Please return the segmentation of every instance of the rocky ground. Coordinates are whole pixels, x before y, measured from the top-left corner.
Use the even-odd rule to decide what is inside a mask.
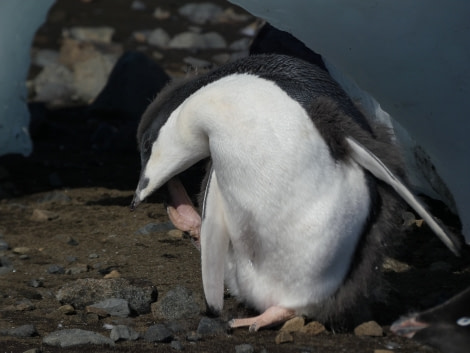
[[[250,312],[227,294],[222,319],[210,317],[205,313],[198,252],[187,238],[169,223],[164,206],[165,192],[159,192],[132,214],[128,209],[139,172],[139,158],[134,143],[135,125],[146,102],[141,101],[140,93],[160,89],[169,77],[178,78],[246,54],[257,21],[253,17],[223,1],[214,1],[198,13],[188,10],[187,1],[75,0],[58,0],[35,39],[32,52],[33,64],[29,81],[32,117],[31,132],[34,142],[34,152],[30,157],[4,156],[0,158],[0,352],[59,352],[66,346],[68,352],[105,351],[148,352],[153,351],[238,352],[433,352],[428,348],[390,334],[387,326],[402,314],[435,305],[466,287],[470,282],[470,256],[467,248],[461,258],[456,258],[418,221],[407,222],[405,243],[395,257],[387,260],[382,269],[390,285],[389,301],[373,307],[375,321],[347,333],[335,333],[314,322],[306,323],[299,319],[283,330],[278,327],[250,334],[246,329],[227,330],[225,320]],[[433,212],[452,228],[458,228],[458,221],[439,202],[432,202]],[[111,70],[118,61],[120,69],[103,92]],[[81,27],[106,26],[88,31]],[[121,53],[137,50],[120,59]]]

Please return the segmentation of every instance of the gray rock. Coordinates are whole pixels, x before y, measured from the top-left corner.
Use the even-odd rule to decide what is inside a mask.
[[[166,293],[166,295],[160,300],[152,305],[152,313],[157,320],[173,320],[193,318],[197,317],[201,313],[205,311],[205,302],[201,295],[196,294],[187,288],[182,286],[177,286]]]
[[[144,226],[138,230],[137,229],[136,234],[145,235],[158,232],[166,232],[170,230],[175,229],[174,225],[170,222],[165,222],[163,223],[149,223]]]
[[[249,38],[242,38],[240,39],[235,41],[230,44],[229,49],[233,50],[234,51],[245,51],[249,50],[250,45],[252,40]]]
[[[202,339],[202,335],[195,331],[190,331],[187,335],[186,337],[187,341],[192,342],[196,342],[201,340]]]
[[[9,249],[9,245],[5,240],[1,239],[0,240],[0,251],[4,250],[8,250]]]
[[[48,266],[47,272],[51,274],[64,274],[65,272],[65,268],[59,265],[55,264]]]
[[[110,337],[114,342],[121,340],[133,341],[138,339],[140,335],[134,329],[129,327],[125,325],[117,325],[112,328],[110,335]]]
[[[10,272],[14,270],[11,260],[4,256],[0,256],[0,275],[5,274]]]
[[[144,340],[148,342],[158,342],[167,343],[171,341],[173,337],[173,334],[165,325],[161,324],[155,324],[157,325],[153,325],[148,328],[144,335]]]
[[[238,353],[253,353],[254,351],[254,347],[250,344],[243,344],[235,346],[235,352]]]
[[[198,24],[204,24],[208,22],[215,22],[220,14],[221,15],[223,11],[221,7],[217,5],[212,3],[207,2],[205,3],[190,3],[183,6],[177,11],[180,15],[185,17],[192,22]]]
[[[209,336],[218,335],[226,333],[226,328],[225,324],[220,321],[216,319],[211,319],[207,317],[203,317],[198,324],[197,333],[203,336]]]
[[[16,328],[6,329],[0,329],[0,336],[6,336],[21,337],[23,338],[28,337],[32,337],[38,335],[38,333],[34,325],[30,324],[26,324]]]
[[[39,279],[31,279],[28,283],[29,286],[34,288],[43,287],[44,285],[44,284],[43,280]]]
[[[38,203],[70,203],[72,199],[66,194],[65,193],[60,191],[54,190],[54,191],[44,194],[38,201]]]
[[[63,30],[63,35],[70,38],[81,41],[97,42],[102,43],[111,43],[112,39],[115,29],[110,27],[103,26],[101,27],[74,27],[67,29]]]
[[[160,48],[165,48],[167,47],[169,42],[170,42],[170,37],[168,33],[163,29],[161,28],[157,28],[150,33],[147,40],[150,45],[156,46]]]
[[[146,7],[145,3],[139,0],[134,0],[131,5],[131,9],[137,11],[142,11],[146,10],[147,7]]]
[[[129,304],[126,300],[118,298],[110,298],[99,302],[95,304],[89,305],[92,307],[99,308],[105,310],[109,315],[113,316],[124,317],[128,317],[130,314]]]
[[[173,340],[170,345],[172,349],[179,351],[183,350],[184,347],[183,347],[182,343],[178,340]]]
[[[210,32],[202,34],[189,31],[178,34],[172,38],[168,44],[168,48],[179,49],[221,49],[226,48],[227,44],[225,40],[219,33],[215,32]]]
[[[144,279],[136,280],[128,280],[123,278],[103,279],[96,279],[86,278],[65,284],[57,293],[56,298],[63,304],[71,304],[77,309],[83,309],[87,306],[102,300],[110,298],[120,298],[128,301],[130,309],[140,314],[144,314],[150,312],[150,303],[155,302],[158,296],[157,288],[149,281]]]
[[[113,340],[102,335],[94,332],[80,329],[66,329],[64,330],[56,331],[48,335],[43,338],[43,343],[48,345],[53,346],[64,348],[87,344],[102,345],[114,346],[114,342]]]

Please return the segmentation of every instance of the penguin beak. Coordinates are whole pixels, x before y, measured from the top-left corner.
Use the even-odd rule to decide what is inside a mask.
[[[141,201],[136,192],[134,195],[134,197],[132,201],[130,206],[130,210],[133,211],[140,205]]]

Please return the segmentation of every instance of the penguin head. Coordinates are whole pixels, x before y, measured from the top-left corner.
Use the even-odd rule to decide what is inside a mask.
[[[171,178],[185,170],[200,160],[208,156],[209,152],[207,138],[201,131],[197,123],[198,118],[191,102],[198,99],[192,98],[192,94],[185,98],[178,92],[171,94],[177,87],[169,86],[151,103],[144,113],[138,128],[137,137],[141,160],[141,170],[139,180],[131,206],[133,211],[141,202]]]

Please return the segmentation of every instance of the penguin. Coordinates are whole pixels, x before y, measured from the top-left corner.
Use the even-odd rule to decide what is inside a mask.
[[[403,183],[404,173],[398,148],[385,127],[368,121],[329,74],[319,67],[297,58],[279,54],[251,55],[205,74],[169,86],[160,93],[143,114],[137,134],[142,166],[131,209],[135,208],[154,191],[166,183],[177,201],[169,208],[170,217],[177,227],[189,231],[200,248],[203,287],[208,307],[217,314],[223,310],[224,283],[233,296],[262,314],[248,318],[235,318],[228,323],[232,328],[249,326],[250,331],[281,323],[298,314],[340,326],[347,325],[361,310],[358,305],[370,300],[380,283],[379,264],[399,232],[399,216],[404,200],[416,210],[452,251],[458,253],[459,243],[425,208]],[[202,216],[198,214],[184,193],[178,174],[205,158],[210,159],[202,190]]]
[[[442,304],[428,310],[402,318],[394,322],[390,329],[394,334],[411,338],[421,343],[437,348],[443,353],[465,353],[470,352],[470,288],[466,289]]]

